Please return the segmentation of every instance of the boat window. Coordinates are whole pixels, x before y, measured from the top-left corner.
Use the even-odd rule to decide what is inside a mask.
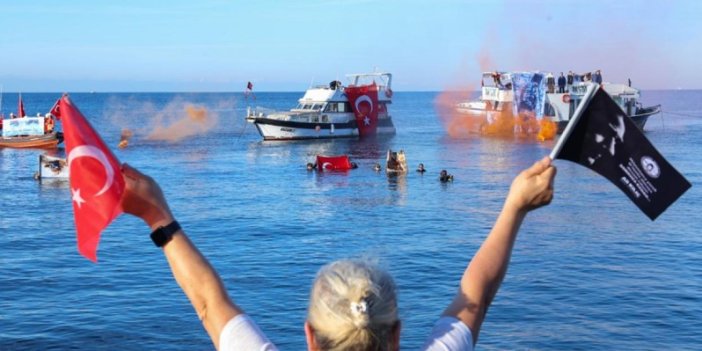
[[[339,112],[351,112],[351,108],[350,103],[346,102],[342,102],[344,103],[339,103]]]
[[[302,107],[302,109],[310,109],[311,107],[311,105],[309,104],[304,104]]]
[[[317,110],[321,109],[322,105],[323,104],[313,104],[311,108],[313,110]]]
[[[338,109],[339,103],[333,102],[327,104],[325,110],[324,108],[324,112],[338,112]]]

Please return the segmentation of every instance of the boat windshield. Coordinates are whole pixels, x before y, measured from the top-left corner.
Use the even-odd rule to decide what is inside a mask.
[[[317,111],[321,110],[324,104],[322,103],[301,103],[297,105],[295,109],[300,110],[304,110]]]

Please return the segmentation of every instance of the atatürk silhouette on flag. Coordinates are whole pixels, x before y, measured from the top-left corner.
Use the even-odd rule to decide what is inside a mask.
[[[608,179],[623,191],[650,219],[654,220],[684,193],[691,185],[654,147],[638,128],[605,91],[593,84],[588,89],[581,103],[551,154],[551,159],[561,159],[573,161],[591,169]]]

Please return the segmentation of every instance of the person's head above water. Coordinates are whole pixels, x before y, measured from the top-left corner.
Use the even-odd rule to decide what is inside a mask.
[[[308,344],[312,350],[398,350],[399,346],[400,323],[398,317],[396,289],[393,279],[387,272],[368,262],[353,260],[340,260],[322,267],[318,273],[311,290],[307,322],[305,328]]]

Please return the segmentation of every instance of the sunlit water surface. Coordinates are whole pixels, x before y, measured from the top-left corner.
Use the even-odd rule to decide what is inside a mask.
[[[390,109],[398,131],[392,139],[367,141],[349,140],[290,142],[263,142],[253,126],[243,123],[246,105],[286,109],[292,107],[301,93],[258,93],[256,101],[246,101],[241,94],[73,94],[72,98],[123,162],[128,162],[159,180],[179,221],[221,275],[233,299],[250,314],[282,350],[305,349],[303,329],[310,283],[319,267],[335,259],[361,256],[379,260],[395,277],[399,290],[403,349],[417,349],[454,294],[466,264],[490,229],[514,175],[550,151],[554,142],[448,138],[433,108],[434,93],[397,93]],[[699,233],[701,202],[702,91],[644,91],[644,104],[663,104],[664,112],[648,121],[647,136],[694,186],[656,221],[652,223],[613,185],[585,168],[559,160],[554,203],[529,215],[519,235],[509,272],[480,333],[479,348],[555,350],[698,349],[702,343],[702,237]],[[148,228],[134,217],[121,216],[103,234],[96,265],[77,254],[69,187],[64,183],[38,182],[32,179],[41,150],[0,149],[0,349],[5,350],[204,350],[213,348],[190,304],[172,278],[163,255],[150,241]],[[182,113],[182,103],[195,103],[218,115],[216,129],[178,142],[147,141],[154,115]],[[389,148],[405,150],[411,168],[423,161],[429,172],[392,177],[371,170]],[[348,173],[314,173],[304,168],[318,154],[349,154],[361,167]],[[23,94],[28,113],[47,112],[59,94]],[[120,130],[126,126],[136,132],[128,148],[116,151]],[[439,170],[446,169],[456,177],[452,184],[438,182]],[[16,101],[16,95],[5,94],[5,101]],[[15,106],[4,105],[5,116]]]

